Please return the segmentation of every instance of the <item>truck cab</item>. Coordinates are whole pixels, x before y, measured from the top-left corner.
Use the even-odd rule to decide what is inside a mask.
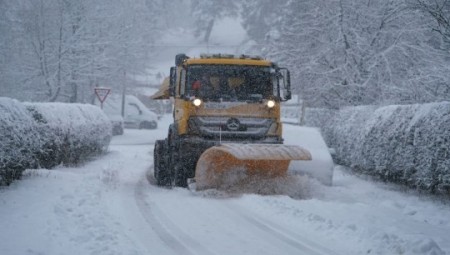
[[[198,136],[204,139],[240,140],[276,143],[281,141],[280,102],[291,98],[289,70],[283,68],[279,68],[275,63],[265,60],[260,57],[249,56],[215,55],[203,55],[199,58],[190,58],[181,54],[176,57],[176,66],[171,69],[170,89],[171,95],[174,99],[174,122],[177,126],[177,134],[182,135]]]

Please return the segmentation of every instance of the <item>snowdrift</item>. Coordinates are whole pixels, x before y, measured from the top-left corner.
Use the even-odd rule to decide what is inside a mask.
[[[100,108],[92,105],[56,103],[23,103],[7,98],[0,98],[0,185],[8,185],[15,179],[20,178],[22,171],[28,168],[35,168],[39,167],[50,168],[60,164],[69,165],[77,164],[107,151],[112,134],[112,129],[110,121]]]
[[[333,117],[329,118],[329,112],[324,112],[326,117],[319,123],[313,123],[320,126],[328,145],[336,150],[335,159],[337,163],[349,166],[355,171],[379,177],[384,180],[403,184],[431,192],[450,192],[450,102],[408,105],[395,105],[378,108],[374,106],[349,107],[336,112]],[[320,115],[317,111],[314,115]]]

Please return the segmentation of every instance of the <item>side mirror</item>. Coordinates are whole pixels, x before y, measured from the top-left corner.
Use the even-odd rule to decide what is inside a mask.
[[[290,73],[288,69],[286,68],[281,68],[277,70],[279,74],[278,77],[278,79],[280,87],[280,96],[282,101],[286,101],[290,100],[292,96],[291,91],[290,77]]]
[[[170,70],[170,76],[169,91],[169,95],[173,97],[175,96],[175,92],[176,76],[176,67],[171,67]]]
[[[189,58],[189,57],[184,54],[177,54],[175,57],[175,64],[176,66],[180,66],[183,62],[185,60]]]

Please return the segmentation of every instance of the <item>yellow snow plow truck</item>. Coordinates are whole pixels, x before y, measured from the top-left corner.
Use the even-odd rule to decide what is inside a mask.
[[[155,99],[164,99],[173,98],[174,107],[173,114],[174,121],[169,127],[167,139],[156,141],[154,151],[154,176],[158,185],[165,186],[172,185],[186,187],[191,180],[195,181],[196,190],[216,188],[222,185],[232,185],[237,179],[250,177],[273,178],[286,175],[291,160],[311,160],[311,154],[301,147],[283,144],[282,131],[282,124],[280,120],[280,102],[291,99],[290,82],[290,75],[288,70],[260,57],[243,55],[237,56],[220,54],[202,55],[198,58],[191,58],[183,54],[178,54],[175,59],[175,66],[170,69],[170,78],[164,82],[159,91],[151,97]]]

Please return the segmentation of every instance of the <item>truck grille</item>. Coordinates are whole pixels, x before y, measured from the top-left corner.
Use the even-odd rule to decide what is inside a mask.
[[[198,135],[205,138],[216,138],[220,136],[224,139],[261,139],[266,138],[272,125],[277,125],[274,119],[251,118],[247,117],[193,117],[189,119],[189,134]]]

